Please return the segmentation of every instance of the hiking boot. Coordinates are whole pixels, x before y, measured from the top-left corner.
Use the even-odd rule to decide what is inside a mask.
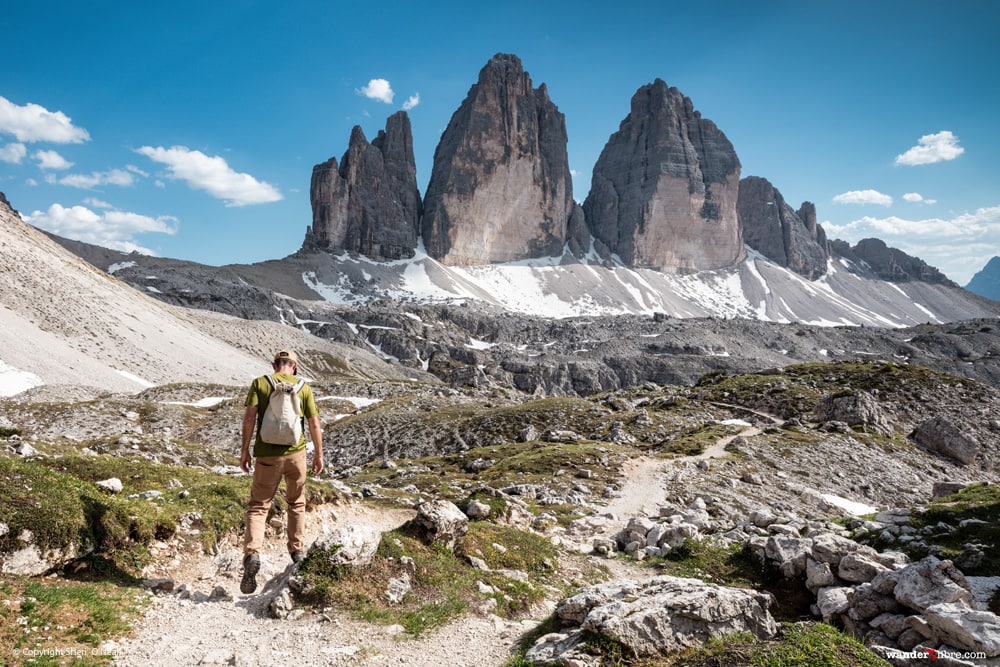
[[[240,585],[240,589],[243,594],[251,594],[257,589],[257,575],[260,569],[260,561],[259,556],[255,553],[250,553],[245,558],[243,564],[244,570],[242,580]]]
[[[296,550],[290,554],[291,558],[294,563],[298,563],[303,560],[306,556],[306,552],[303,550]]]

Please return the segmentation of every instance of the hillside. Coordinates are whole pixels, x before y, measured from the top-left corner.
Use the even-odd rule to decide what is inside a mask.
[[[112,391],[135,392],[156,384],[184,381],[242,384],[268,369],[267,361],[274,350],[287,346],[300,348],[304,354],[303,370],[316,378],[337,377],[406,378],[420,372],[392,367],[368,352],[320,340],[302,331],[270,321],[253,322],[231,316],[176,307],[150,297],[76,257],[27,224],[2,199],[0,209],[0,373],[5,395],[42,384],[86,386]],[[330,358],[338,360],[336,367],[330,364]]]

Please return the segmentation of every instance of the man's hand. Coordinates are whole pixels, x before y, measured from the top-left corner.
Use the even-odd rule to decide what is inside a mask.
[[[314,474],[318,476],[324,468],[324,464],[323,459],[321,453],[314,455],[312,465],[312,470]]]
[[[249,451],[241,451],[240,466],[244,473],[250,473],[252,469],[252,463],[253,459]]]

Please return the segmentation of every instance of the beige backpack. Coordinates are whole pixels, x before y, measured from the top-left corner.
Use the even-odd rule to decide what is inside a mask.
[[[265,376],[273,389],[261,423],[260,434],[262,441],[269,444],[283,446],[293,446],[298,444],[303,431],[301,403],[299,393],[305,383],[303,379],[295,383],[279,381],[269,375]]]

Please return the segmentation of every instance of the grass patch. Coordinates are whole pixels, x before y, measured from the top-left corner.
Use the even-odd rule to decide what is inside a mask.
[[[30,531],[33,543],[43,550],[76,548],[81,552],[89,552],[87,559],[94,575],[119,577],[129,581],[150,558],[146,546],[156,540],[167,540],[174,536],[182,516],[198,516],[199,539],[204,550],[213,548],[222,537],[243,525],[250,483],[250,477],[228,477],[205,470],[109,456],[86,456],[75,455],[27,460],[0,455],[0,506],[4,507],[9,532],[0,538],[0,552],[10,553],[23,547],[19,538],[23,531]],[[311,482],[307,486],[307,499],[315,503],[333,499],[336,493],[329,485]],[[94,482],[117,476],[123,483],[123,492],[115,495],[99,489]],[[160,494],[152,498],[128,497],[151,491]]]
[[[890,663],[874,654],[860,642],[826,624],[814,622],[784,624],[776,638],[771,640],[759,640],[747,633],[741,633],[711,640],[702,647],[686,651],[676,656],[653,661],[639,661],[633,664],[644,666],[686,667],[794,667],[805,665],[812,667],[889,667]]]
[[[112,664],[113,654],[100,648],[103,641],[123,636],[129,631],[131,622],[140,612],[148,598],[138,589],[105,584],[85,583],[58,580],[43,582],[19,578],[0,582],[0,595],[11,602],[0,607],[0,664],[71,665],[79,667]]]
[[[543,586],[555,584],[556,551],[550,542],[541,536],[486,522],[470,523],[468,535],[455,554],[438,546],[427,546],[407,526],[384,534],[374,560],[368,565],[357,568],[333,567],[328,560],[313,553],[299,568],[305,584],[296,596],[301,603],[321,607],[332,606],[362,620],[388,625],[399,624],[414,638],[429,630],[442,626],[470,609],[486,604],[494,607],[493,612],[511,618],[543,598]],[[409,574],[411,589],[399,603],[390,603],[386,591],[389,580],[407,573],[403,558],[412,559],[415,567]],[[481,558],[491,570],[487,572],[471,567],[467,555]],[[500,570],[518,570],[526,575],[526,582],[503,575]]]
[[[756,560],[742,544],[721,545],[705,539],[694,539],[690,538],[661,558],[644,561],[662,570],[663,574],[681,577],[694,578],[723,585],[747,588],[761,588],[775,580],[774,573]]]

